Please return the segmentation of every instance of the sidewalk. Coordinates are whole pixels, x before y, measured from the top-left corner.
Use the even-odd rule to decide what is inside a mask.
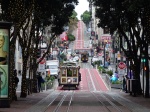
[[[17,99],[17,101],[13,101],[10,105],[10,108],[0,108],[0,112],[23,112],[27,109],[34,105],[41,100],[51,93],[52,90],[46,90],[48,91],[44,91],[39,93],[33,93],[29,95],[28,94],[26,98],[20,98],[20,92],[17,92],[18,101]]]
[[[131,95],[129,94],[131,93],[126,93],[121,90],[120,85],[119,87],[113,88],[111,88],[111,92],[113,92],[120,95],[121,96],[133,102],[141,105],[150,109],[150,98],[146,98],[142,96],[144,95],[138,95],[135,97]],[[115,65],[113,64],[112,63],[109,67],[110,70],[113,70],[114,73],[115,70]]]
[[[129,94],[131,93],[126,93],[124,92],[120,89],[111,89],[111,92],[113,92],[131,101],[145,107],[150,109],[150,98],[146,98],[141,95],[138,95],[135,97],[131,95]],[[144,111],[143,110],[143,112],[144,112]]]

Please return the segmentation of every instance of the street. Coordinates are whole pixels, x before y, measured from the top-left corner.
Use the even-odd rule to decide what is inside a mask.
[[[92,67],[89,57],[89,61],[87,63],[79,62],[81,75],[81,81],[79,86],[78,89],[74,90],[74,89],[63,90],[62,87],[58,87],[58,83],[56,79],[52,89],[44,91],[45,92],[38,93],[36,94],[40,94],[41,99],[37,100],[39,98],[33,98],[34,97],[38,97],[38,95],[28,96],[32,98],[31,99],[32,100],[28,99],[30,101],[26,101],[27,105],[23,107],[25,108],[18,107],[19,103],[17,105],[13,103],[11,108],[1,108],[0,112],[150,112],[150,108],[143,106],[140,104],[133,102],[131,101],[133,100],[126,99],[124,93],[119,90],[115,91],[110,89],[107,85],[105,81],[103,80],[102,76],[97,69]],[[75,44],[71,43],[71,47],[73,47],[83,49],[84,45],[83,39],[84,39],[86,35],[82,33],[84,32],[84,30],[80,30],[83,32],[78,31],[78,35],[80,35],[76,41]],[[20,83],[18,87],[17,92],[20,92],[21,83]],[[21,98],[18,98],[18,102],[17,100],[16,103],[19,102],[23,101],[26,99],[22,100]],[[20,77],[19,75],[20,82],[21,82],[21,75]],[[150,102],[149,98],[146,102]],[[30,103],[34,101],[34,104]]]

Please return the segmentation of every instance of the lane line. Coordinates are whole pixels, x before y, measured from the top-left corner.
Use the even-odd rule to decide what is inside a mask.
[[[103,79],[101,75],[98,71],[98,69],[96,69],[97,72],[99,77],[100,77],[105,86],[108,90],[112,90],[111,89],[110,87],[109,89],[106,83]]]
[[[96,90],[96,86],[95,88],[94,81],[93,80],[90,72],[88,68],[88,72],[93,86],[94,90],[95,92]]]

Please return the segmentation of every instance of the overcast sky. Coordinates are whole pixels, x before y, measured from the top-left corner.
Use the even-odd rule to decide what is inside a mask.
[[[80,20],[81,13],[82,15],[84,11],[89,10],[89,2],[88,4],[87,0],[78,0],[79,2],[80,3],[76,6],[75,11],[76,11],[78,15],[77,16],[80,21],[81,19]]]

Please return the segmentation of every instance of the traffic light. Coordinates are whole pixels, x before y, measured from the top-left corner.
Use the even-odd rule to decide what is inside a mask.
[[[147,61],[145,60],[147,59],[143,58],[142,57],[141,62],[145,63]]]
[[[38,49],[37,52],[37,58],[40,58],[41,56],[41,49]]]

